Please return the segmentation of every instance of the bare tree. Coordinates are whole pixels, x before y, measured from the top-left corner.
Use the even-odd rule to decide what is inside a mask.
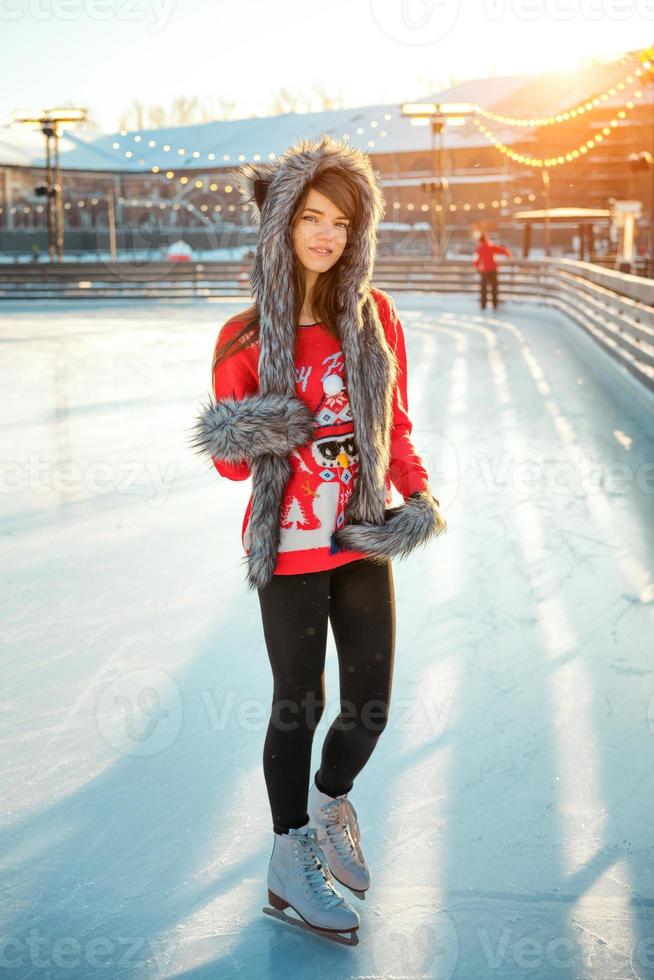
[[[145,128],[145,107],[141,102],[134,100],[129,108],[119,116],[118,123],[118,129],[135,130],[139,130]]]
[[[150,128],[164,128],[167,124],[167,113],[164,107],[160,106],[151,106],[148,111],[148,120]]]
[[[270,114],[273,115],[300,111],[300,109],[298,97],[284,88],[282,88],[272,95],[270,106],[271,104]]]
[[[178,96],[172,103],[170,113],[170,125],[187,125],[198,121],[199,102],[197,97]]]
[[[292,112],[302,112],[325,111],[344,107],[344,101],[342,87],[336,95],[329,94],[321,81],[312,86],[313,94],[299,94],[282,87],[273,94],[270,105],[270,114],[274,115]]]
[[[208,122],[218,119],[226,119],[232,116],[236,103],[223,96],[217,97],[210,95],[202,101],[196,96],[180,95],[172,101],[169,107],[158,105],[147,107],[136,101],[118,117],[118,129],[136,130],[146,128],[154,129]]]
[[[215,120],[225,120],[232,118],[236,103],[221,95],[216,97],[216,95],[212,93],[204,99],[200,108],[200,118],[198,121],[205,122]]]
[[[178,95],[168,107],[155,105],[147,107],[136,99],[118,118],[118,129],[137,130],[146,128],[155,129],[187,125],[234,118],[235,102],[222,95],[209,94],[202,101],[196,96]],[[322,83],[316,83],[308,94],[300,94],[281,87],[272,97],[270,111],[271,115],[295,112],[326,111],[345,107],[342,87],[336,94],[329,93]],[[244,118],[256,118],[260,113],[253,112]]]
[[[326,111],[344,108],[344,99],[342,87],[339,87],[338,95],[330,95],[325,88],[323,82],[313,85],[315,90],[318,102],[318,106],[317,111]]]

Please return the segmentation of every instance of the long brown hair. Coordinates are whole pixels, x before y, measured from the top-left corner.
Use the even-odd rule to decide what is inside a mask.
[[[318,276],[312,295],[312,310],[329,334],[339,340],[339,318],[341,313],[336,300],[337,291],[335,287],[340,265],[347,254],[353,238],[352,232],[359,227],[362,211],[359,188],[347,173],[334,168],[327,168],[308,184],[299,199],[290,223],[289,234],[302,214],[309,192],[313,188],[330,199],[349,220],[348,237],[343,253],[331,268]],[[216,367],[225,359],[259,340],[259,310],[256,301],[252,306],[230,318],[224,326],[238,323],[243,325],[228,342],[216,341],[211,370],[212,383]],[[296,328],[306,291],[305,269],[294,253],[294,283]]]

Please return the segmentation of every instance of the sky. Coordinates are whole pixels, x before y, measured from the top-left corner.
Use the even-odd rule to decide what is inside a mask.
[[[1,61],[0,66],[0,122],[9,122],[13,111],[71,103],[88,108],[105,132],[116,131],[120,114],[136,99],[145,104],[169,106],[180,94],[218,106],[221,97],[236,105],[231,117],[270,114],[272,94],[284,88],[295,94],[311,93],[320,85],[332,96],[342,96],[344,107],[400,101],[418,97],[452,80],[580,66],[595,56],[615,55],[654,42],[654,0],[341,0],[322,2],[239,0],[237,4],[202,0],[0,0]]]

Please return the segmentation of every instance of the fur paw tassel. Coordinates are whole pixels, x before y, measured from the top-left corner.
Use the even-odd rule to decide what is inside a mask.
[[[433,537],[444,533],[447,529],[447,524],[439,509],[436,499],[429,493],[423,493],[418,497],[408,499],[403,505],[386,511],[384,523],[377,525],[369,523],[347,524],[332,534],[337,544],[342,548],[366,553],[373,561],[376,557],[380,561],[395,557],[402,558],[407,556],[417,547],[423,545]]]
[[[196,419],[189,444],[197,453],[234,463],[241,461],[251,462],[259,456],[268,455],[285,458],[292,450],[306,443],[312,436],[315,424],[313,412],[308,405],[295,396],[256,393],[239,399],[231,397],[217,400],[211,396]]]

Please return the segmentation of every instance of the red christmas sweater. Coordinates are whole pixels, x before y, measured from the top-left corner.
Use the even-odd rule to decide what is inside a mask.
[[[280,540],[275,574],[293,574],[325,570],[365,557],[365,552],[335,551],[330,547],[332,532],[344,524],[344,511],[357,479],[358,458],[347,388],[346,364],[339,342],[318,323],[298,326],[296,347],[297,397],[306,402],[315,414],[315,438],[294,450],[289,457],[292,471],[287,484],[280,513]],[[412,424],[408,415],[406,351],[403,330],[391,296],[373,287],[373,294],[388,341],[397,356],[400,369],[394,393],[389,469],[387,474],[385,507],[392,504],[391,482],[404,498],[428,486],[428,474],[411,441]],[[258,391],[259,344],[253,343],[216,366],[213,379],[214,394],[218,400],[228,397],[240,398]],[[232,480],[246,480],[252,471],[247,463],[232,463],[211,457],[219,474]],[[220,330],[216,346],[230,339],[244,325],[244,321],[231,320]],[[243,519],[241,535],[244,552],[250,553],[248,525],[252,501],[251,495]]]

